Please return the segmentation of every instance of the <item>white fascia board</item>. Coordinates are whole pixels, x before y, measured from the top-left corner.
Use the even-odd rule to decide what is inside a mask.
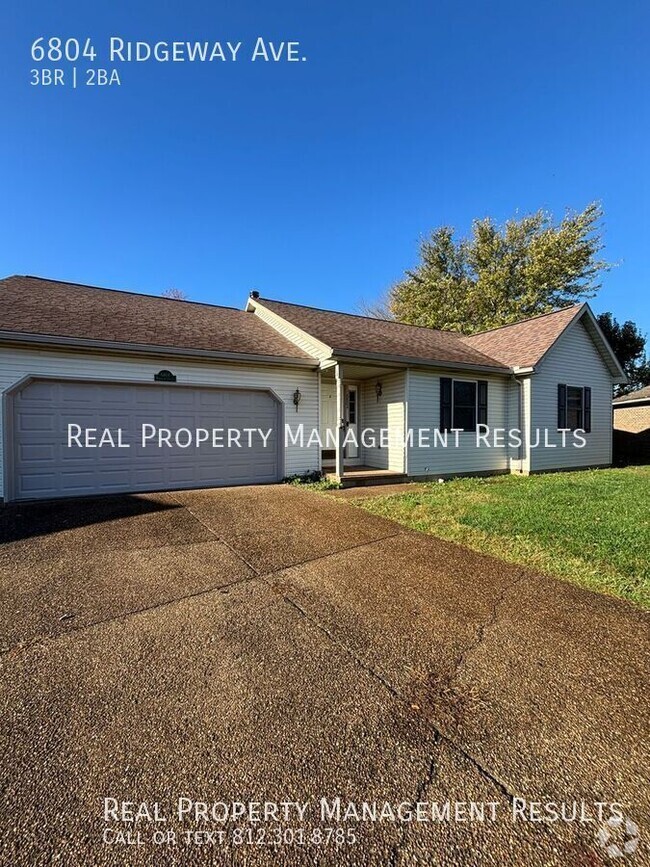
[[[287,326],[293,330],[300,338],[309,343],[313,344],[322,357],[329,357],[332,353],[332,348],[317,338],[300,328],[290,321],[269,308],[265,307],[262,300],[249,297],[245,309],[248,312],[257,313],[258,308],[264,311],[265,316],[262,320],[273,328],[274,320]],[[282,334],[291,341],[291,337],[285,333]]]
[[[333,355],[334,360],[353,362],[361,364],[371,362],[386,362],[404,366],[408,366],[420,368],[441,368],[453,370],[464,370],[491,373],[507,377],[513,374],[512,368],[459,362],[450,362],[438,360],[430,360],[408,356],[399,356],[379,353],[361,352],[350,350],[334,350]]]
[[[625,400],[619,399],[614,399],[613,404],[614,409],[621,408],[638,405],[650,404],[650,396],[639,398],[634,399],[630,397],[630,398],[626,395]]]
[[[627,377],[601,329],[599,324],[588,303],[585,302],[581,311],[569,324],[558,338],[558,339],[575,327],[577,327],[577,323],[585,319],[585,326],[593,342],[601,356],[612,373],[612,381],[616,384],[625,384],[629,381]]]
[[[139,344],[35,334],[19,332],[0,331],[0,342],[10,344],[43,346],[79,350],[145,354],[149,355],[200,358],[207,360],[230,361],[240,363],[304,367],[318,369],[318,363],[316,359],[271,356],[243,353],[221,352],[209,350],[189,349],[150,344]]]

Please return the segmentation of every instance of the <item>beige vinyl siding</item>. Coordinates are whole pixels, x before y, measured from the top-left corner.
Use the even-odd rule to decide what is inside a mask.
[[[42,376],[132,382],[153,382],[153,375],[162,368],[171,369],[179,383],[233,387],[271,389],[283,403],[286,423],[293,428],[302,423],[307,431],[318,427],[319,412],[318,401],[318,372],[298,368],[284,368],[268,366],[203,362],[144,356],[42,349],[14,348],[0,348],[0,391],[4,392],[26,376]],[[284,474],[307,472],[318,469],[320,459],[318,445],[302,448],[289,442],[284,451]],[[293,404],[293,394],[298,387],[303,395],[297,413]],[[3,489],[4,456],[0,453],[0,493]],[[0,442],[0,452],[4,447],[4,434]]]
[[[250,304],[254,310],[254,314],[301,349],[318,360],[329,358],[331,354],[330,348],[287,321],[275,313],[263,307],[259,302],[251,300]]]
[[[408,455],[408,471],[410,476],[423,476],[505,471],[509,470],[509,458],[507,446],[487,447],[483,444],[477,449],[475,433],[465,432],[459,434],[459,446],[455,447],[454,433],[448,432],[448,447],[434,446],[434,431],[440,426],[440,376],[448,376],[457,380],[472,380],[485,379],[488,383],[488,425],[492,428],[507,428],[509,379],[480,374],[475,376],[437,371],[424,371],[411,369],[409,373],[408,406],[409,426],[413,431],[414,441]],[[432,428],[428,446],[418,446],[418,429]]]
[[[548,443],[555,444],[555,448],[540,447],[531,449],[531,472],[585,466],[606,465],[611,463],[612,447],[612,402],[613,386],[611,374],[581,321],[578,321],[567,329],[540,363],[532,380],[532,436],[535,441],[536,429],[540,429],[543,443],[544,429],[549,429]],[[557,388],[559,383],[580,387],[589,386],[592,391],[592,414],[591,433],[584,435],[588,444],[583,448],[575,448],[570,445],[561,449],[561,436],[557,431]],[[567,433],[567,443],[572,442],[571,435]]]
[[[399,472],[405,472],[403,443],[405,423],[406,371],[397,373],[378,378],[382,385],[382,394],[378,401],[376,393],[376,379],[368,380],[360,383],[361,396],[360,429],[372,429],[377,443],[375,447],[362,447],[361,457],[364,465]],[[388,429],[391,433],[388,446],[381,449],[379,441],[381,428]]]

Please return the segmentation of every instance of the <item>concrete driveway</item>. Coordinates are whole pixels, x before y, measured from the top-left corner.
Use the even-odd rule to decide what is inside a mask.
[[[323,495],[277,485],[6,507],[0,514],[2,717],[2,864],[163,864],[552,865],[649,864],[650,836],[647,756],[648,619],[630,606],[413,532]],[[404,811],[377,819],[320,814],[322,797],[328,810],[339,796],[342,805],[423,803],[418,821]],[[233,802],[288,802],[266,822],[220,821]],[[632,825],[601,827],[615,801]],[[137,804],[104,820],[104,798]],[[553,822],[545,802],[565,803],[565,818]],[[614,862],[606,845],[637,850]],[[189,801],[225,804],[207,816]],[[139,822],[122,821],[144,801]]]

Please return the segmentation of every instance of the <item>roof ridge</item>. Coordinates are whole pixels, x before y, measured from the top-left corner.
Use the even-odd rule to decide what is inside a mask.
[[[221,305],[198,301],[169,298],[160,295],[156,295],[125,289],[119,289],[70,281],[59,280],[54,278],[42,277],[38,275],[20,274],[15,274],[2,278],[2,280],[17,279],[23,278],[33,280],[49,283],[54,283],[81,288],[86,288],[103,292],[112,292],[124,295],[130,295],[138,297],[150,298],[165,302],[171,302],[181,304],[188,304],[211,308],[212,309],[224,309],[244,313],[246,312],[238,307],[226,305]]]
[[[277,304],[322,312],[359,319],[390,324],[403,326],[411,328],[420,328],[429,331],[459,338],[463,337],[462,333],[449,330],[438,329],[423,325],[418,325],[402,322],[392,319],[382,319],[378,317],[367,316],[362,314],[357,314],[317,307],[310,305],[295,304],[291,302],[282,301],[277,299],[258,297],[257,301],[262,302],[266,301]]]
[[[548,316],[552,316],[572,309],[576,310],[585,306],[586,302],[580,302],[580,303],[560,308],[546,313],[540,314],[503,325],[470,334],[465,334],[461,335],[463,339],[467,339],[512,327],[540,319]]]

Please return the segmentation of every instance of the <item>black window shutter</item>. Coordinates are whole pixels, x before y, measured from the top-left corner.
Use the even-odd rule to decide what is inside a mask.
[[[584,387],[583,394],[584,422],[583,426],[586,433],[591,433],[591,387]]]
[[[566,421],[567,417],[566,408],[566,384],[558,384],[558,394],[557,421],[558,429],[566,429],[567,426]]]
[[[481,425],[487,425],[488,413],[488,382],[483,380],[478,380],[478,414],[477,423]]]
[[[448,431],[452,426],[452,378],[440,377],[440,424],[439,426],[441,431]]]

